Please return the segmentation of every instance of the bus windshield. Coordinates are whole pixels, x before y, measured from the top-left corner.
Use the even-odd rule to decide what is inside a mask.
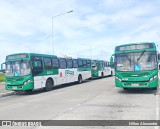
[[[144,51],[142,52],[130,53],[126,53],[118,54],[115,56],[116,62],[116,70],[121,71],[139,71],[152,70],[157,68],[157,53],[155,52],[148,52]]]
[[[6,76],[25,76],[30,74],[31,72],[30,62],[28,61],[17,61],[15,62],[7,62],[6,65]]]

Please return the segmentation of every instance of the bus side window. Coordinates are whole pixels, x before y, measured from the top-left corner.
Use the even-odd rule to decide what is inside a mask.
[[[103,67],[106,67],[105,62],[103,62]]]
[[[106,62],[106,67],[108,67],[108,62]]]
[[[103,63],[101,61],[99,67],[102,68],[103,68]]]
[[[83,66],[82,60],[80,59],[78,59],[78,67],[82,68]]]
[[[103,62],[105,63],[105,67],[107,67],[107,62]]]
[[[67,59],[67,68],[73,68],[73,64],[72,59]]]
[[[59,61],[61,70],[62,69],[66,69],[67,67],[66,59],[64,58],[60,58]]]
[[[37,60],[34,62],[37,64],[36,68],[40,69],[38,70],[43,69],[42,62],[41,60]]]
[[[73,59],[73,68],[78,68],[78,60],[77,59]]]
[[[52,60],[53,68],[58,69],[59,67],[59,62],[58,58],[52,58]]]
[[[47,57],[44,57],[44,68],[47,69],[52,69],[52,63],[51,58]]]
[[[86,68],[87,66],[87,61],[85,60],[83,60],[83,68]]]
[[[104,67],[104,63],[102,61],[102,69]]]
[[[39,74],[43,72],[43,69],[42,60],[34,60],[33,63],[33,75]]]
[[[89,60],[87,60],[87,68],[91,68],[91,61]]]
[[[44,71],[43,70],[42,57],[40,56],[31,56],[32,67],[32,71],[33,75],[40,74]]]

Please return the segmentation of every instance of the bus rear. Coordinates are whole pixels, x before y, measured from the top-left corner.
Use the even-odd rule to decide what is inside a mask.
[[[99,77],[103,78],[103,77],[112,75],[111,66],[110,68],[110,63],[106,61],[100,60],[92,60],[92,77],[94,78],[95,77]]]
[[[155,43],[141,43],[139,44],[132,44],[117,46],[115,49],[115,83],[116,87],[125,88],[123,89],[134,88],[146,88],[157,89],[158,85],[158,59],[156,47]]]

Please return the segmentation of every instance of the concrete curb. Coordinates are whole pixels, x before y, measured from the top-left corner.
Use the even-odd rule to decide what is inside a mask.
[[[12,92],[0,93],[0,98],[10,96],[15,94],[15,92],[11,91]]]

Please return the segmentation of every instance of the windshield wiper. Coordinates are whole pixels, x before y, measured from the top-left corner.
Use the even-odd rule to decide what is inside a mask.
[[[124,57],[125,55],[127,59],[131,62],[131,60],[125,52],[123,50]]]
[[[137,60],[138,62],[140,60],[143,55],[146,51],[144,50],[141,54]]]

